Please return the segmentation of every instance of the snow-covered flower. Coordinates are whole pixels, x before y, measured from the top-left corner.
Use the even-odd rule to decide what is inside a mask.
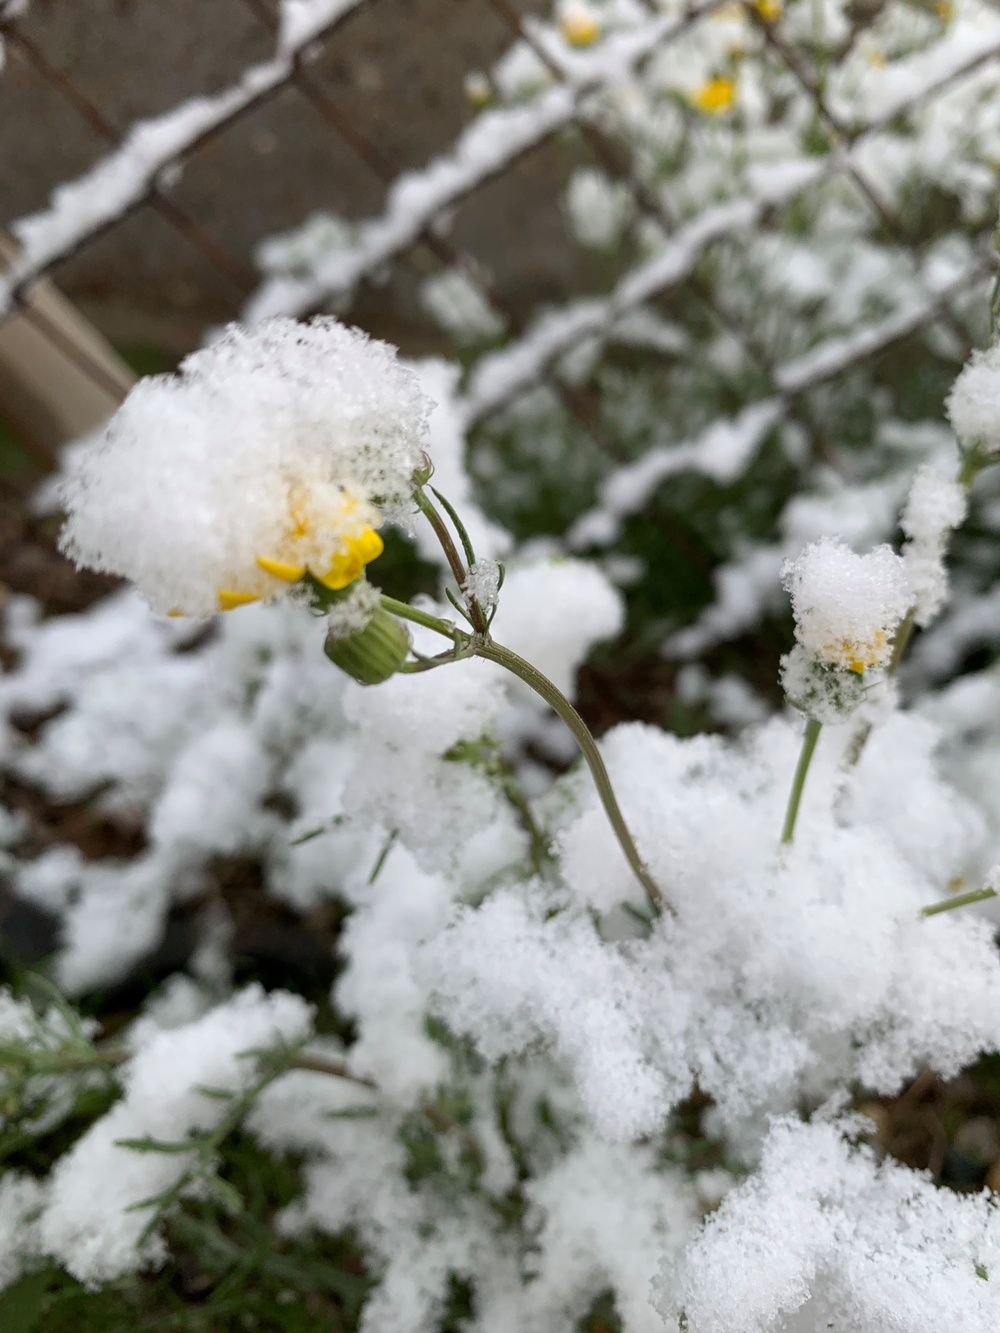
[[[914,620],[921,627],[930,624],[947,599],[948,581],[944,553],[951,531],[964,521],[968,499],[966,488],[946,476],[929,464],[922,464],[915,474],[900,522],[907,539],[902,551],[909,583],[914,596]]]
[[[587,47],[597,41],[601,34],[601,25],[596,15],[589,5],[580,0],[567,0],[561,7],[559,15],[559,30],[565,41],[570,45],[576,47]]]
[[[986,350],[974,353],[955,381],[947,401],[947,411],[953,427],[965,449],[976,449],[991,453],[1000,451],[1000,345],[995,345]]]
[[[707,115],[718,115],[728,110],[735,102],[736,86],[732,79],[725,77],[717,77],[709,80],[699,87],[692,95],[692,103],[696,109]]]
[[[349,586],[383,550],[377,528],[386,520],[403,518],[411,509],[412,475],[422,462],[422,442],[429,405],[412,373],[397,363],[394,350],[326,317],[307,324],[277,318],[249,330],[232,325],[218,342],[186,359],[177,375],[152,377],[136,386],[100,438],[81,452],[61,491],[67,514],[61,546],[76,562],[130,579],[158,612],[205,615],[285,592],[308,573],[334,591]]]
[[[892,634],[913,603],[904,561],[885,544],[860,557],[839,540],[827,538],[807,546],[795,561],[786,561],[782,569],[782,583],[791,596],[798,644],[819,664],[859,674],[871,668],[887,667],[892,654]]]

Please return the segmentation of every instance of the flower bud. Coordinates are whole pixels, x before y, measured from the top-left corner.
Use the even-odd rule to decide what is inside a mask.
[[[434,467],[428,455],[425,452],[422,456],[422,461],[420,465],[412,474],[412,482],[413,486],[418,488],[427,484],[434,472]]]
[[[324,650],[330,660],[360,684],[371,685],[382,683],[396,673],[405,661],[411,646],[410,636],[404,625],[383,608],[378,607],[365,627],[343,638],[332,632],[326,638]]]

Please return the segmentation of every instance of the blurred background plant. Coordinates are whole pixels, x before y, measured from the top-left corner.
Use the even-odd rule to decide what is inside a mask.
[[[1000,16],[983,0],[684,4],[667,0],[214,0],[211,5],[38,0],[0,7],[0,218],[11,232],[0,289],[0,561],[4,616],[4,952],[13,981],[42,958],[110,1042],[178,974],[218,1001],[236,984],[288,987],[318,1006],[318,1032],[349,1045],[352,1019],[329,999],[350,895],[344,887],[351,829],[336,828],[338,787],[307,742],[344,733],[338,700],[319,705],[326,678],[292,629],[283,669],[273,630],[164,625],[54,553],[58,517],[38,493],[64,445],[98,427],[137,375],[169,369],[226,320],[329,311],[399,345],[440,405],[437,431],[488,521],[509,533],[521,561],[582,556],[622,592],[626,616],[579,608],[577,704],[596,731],[637,718],[684,736],[759,722],[781,706],[776,663],[793,638],[778,571],[811,540],[838,535],[859,549],[898,537],[897,515],[917,465],[955,466],[943,402],[961,364],[989,338],[1000,153]],[[269,1221],[297,1195],[305,1149],[281,1158],[239,1128],[212,1147],[218,1175],[246,1201],[236,1212],[218,1193],[188,1199],[166,1224],[174,1265],[147,1279],[129,1275],[96,1295],[55,1267],[36,1267],[0,1297],[3,1328],[354,1328],[370,1282],[363,1246],[350,1231],[276,1239]],[[1000,1185],[1000,1086],[993,1056],[947,1085],[925,1074],[901,1097],[862,1101],[885,1147],[955,1186]],[[1000,637],[999,479],[985,472],[951,554],[953,597],[941,621],[916,639],[901,678],[906,697],[968,677],[985,689]],[[105,1063],[82,1058],[93,1034],[66,1016],[58,1050],[79,1063],[49,1108],[50,1068],[4,1046],[0,1062],[18,1103],[1,1148],[17,1172],[40,1174],[117,1095]],[[476,1152],[462,1132],[477,1058],[438,1028],[431,1035],[460,1073],[400,1126],[410,1177],[442,1191],[478,1189]],[[573,757],[562,735],[537,718],[506,736],[508,760],[539,794]],[[396,597],[438,592],[439,571],[426,550],[393,533],[378,574]],[[220,741],[219,760],[187,760],[202,730],[228,722],[252,732],[268,762],[241,768]],[[213,829],[179,828],[207,765],[216,782],[245,785]],[[726,1152],[699,1129],[697,1098],[681,1112],[681,1135],[695,1172],[715,1170]],[[454,1278],[438,1326],[457,1330],[473,1316],[469,1283]],[[303,698],[277,722],[261,706],[293,676]],[[621,1318],[602,1291],[580,1313],[593,1333]],[[528,1165],[499,1203],[523,1219]],[[496,780],[494,749],[482,746],[471,767]],[[539,1099],[539,1131],[558,1138],[558,1117]]]

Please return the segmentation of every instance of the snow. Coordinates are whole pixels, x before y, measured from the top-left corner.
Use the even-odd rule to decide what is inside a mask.
[[[137,1152],[120,1141],[150,1137],[163,1142],[182,1142],[189,1134],[211,1130],[228,1113],[227,1099],[205,1095],[206,1086],[237,1094],[251,1083],[257,1066],[244,1053],[302,1040],[308,1033],[311,1011],[300,998],[280,991],[267,995],[258,987],[250,987],[190,1024],[147,1034],[124,1072],[125,1096],[104,1116],[96,1121],[60,1160],[54,1172],[40,1225],[41,1245],[82,1282],[92,1286],[165,1261],[166,1245],[157,1230],[145,1240],[141,1239],[150,1213],[134,1206],[172,1187],[191,1163],[188,1153]]]
[[[683,1310],[690,1333],[767,1333],[771,1330],[809,1330],[842,1326],[900,1333],[921,1333],[930,1326],[958,1326],[969,1333],[985,1333],[996,1326],[1000,1297],[992,1277],[1000,1260],[1000,1216],[989,1193],[965,1195],[935,1187],[931,1180],[890,1160],[880,1163],[871,1148],[852,1145],[846,1135],[862,1133],[861,1123],[804,1125],[789,1119],[775,1122],[766,1141],[759,1175],[729,1194],[681,1263],[676,1293],[666,1272],[658,1303],[665,1319],[674,1319]]]

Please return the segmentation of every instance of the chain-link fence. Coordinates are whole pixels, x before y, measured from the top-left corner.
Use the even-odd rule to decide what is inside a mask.
[[[225,85],[201,86],[177,106],[140,118],[125,133],[106,108],[119,81],[108,67],[99,82],[44,6],[4,20],[10,105],[16,110],[17,78],[45,90],[53,134],[66,116],[84,125],[103,156],[54,191],[49,206],[11,224],[21,248],[0,285],[0,304],[58,343],[111,398],[122,381],[54,320],[33,285],[51,273],[114,333],[113,304],[92,299],[119,275],[134,289],[181,271],[193,308],[187,331],[226,319],[332,310],[400,343],[405,354],[445,354],[460,367],[447,382],[453,426],[471,437],[473,465],[516,535],[565,534],[569,549],[643,555],[641,536],[622,543],[623,530],[672,484],[699,477],[724,491],[768,458],[769,512],[750,538],[772,537],[788,499],[828,471],[851,483],[875,479],[871,442],[938,420],[948,381],[984,332],[999,153],[1000,22],[991,7],[892,3],[832,7],[607,0],[530,8],[492,0],[454,5],[392,6],[385,0],[236,0],[218,20],[232,50],[254,55]],[[713,509],[714,538],[681,533],[674,556],[702,580],[732,560],[748,532],[725,538],[725,516]],[[293,128],[303,110],[336,152],[325,173],[305,166]],[[694,652],[739,627],[717,609],[679,645]],[[276,211],[269,172],[286,182],[290,156],[297,172],[295,201]],[[427,125],[421,137],[410,83],[417,56]],[[427,91],[445,78],[444,113],[428,110]],[[675,608],[653,620],[658,630],[682,627],[686,616]],[[149,219],[176,242],[160,253]],[[130,17],[129,42],[142,40],[142,15]],[[773,549],[761,580],[775,584]],[[260,150],[248,164],[246,134]]]

